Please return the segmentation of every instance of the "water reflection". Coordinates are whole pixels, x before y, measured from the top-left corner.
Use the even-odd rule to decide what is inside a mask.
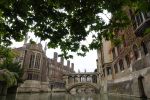
[[[98,94],[79,94],[73,95],[62,93],[51,93],[53,94],[49,93],[21,93],[14,95],[0,96],[0,100],[149,100],[147,99],[136,98],[124,96],[123,97],[119,96],[109,96],[105,94],[102,95]]]

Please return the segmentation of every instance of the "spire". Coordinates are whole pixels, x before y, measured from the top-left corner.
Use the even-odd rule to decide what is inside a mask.
[[[46,54],[47,46],[47,42],[45,44],[44,51]]]

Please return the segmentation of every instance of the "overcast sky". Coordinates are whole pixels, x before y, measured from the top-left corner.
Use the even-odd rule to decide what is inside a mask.
[[[79,68],[80,72],[84,72],[86,68],[87,73],[88,72],[93,72],[96,68],[96,67],[97,51],[95,50],[88,52],[85,57],[81,57],[76,55],[77,54],[73,54],[74,58],[69,60],[72,62],[70,63],[74,63],[75,70],[77,73]],[[61,53],[60,49],[47,49],[46,55],[48,56],[46,57],[53,58],[53,54],[54,52],[58,52],[59,55]],[[107,23],[109,22],[108,19],[109,18],[111,17],[110,13],[109,15],[107,11],[104,11],[104,14],[99,14],[99,16],[101,16],[106,22]],[[15,47],[19,47],[23,46],[23,42],[17,42],[13,41],[13,44],[10,46],[14,48]],[[33,33],[30,33],[28,34],[30,37],[31,38],[38,43],[39,43],[40,40],[33,35]],[[84,40],[84,44],[86,44],[90,43],[92,39],[91,40],[92,35],[91,37],[92,32],[87,38],[85,42]],[[44,49],[45,43],[44,41],[40,42],[42,43]],[[58,63],[60,60],[61,59],[58,59]],[[65,60],[65,64],[66,66],[66,62]],[[107,16],[107,17],[105,16],[106,14]]]

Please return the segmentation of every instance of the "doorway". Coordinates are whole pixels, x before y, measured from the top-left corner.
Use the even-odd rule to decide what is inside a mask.
[[[138,78],[138,84],[140,96],[142,98],[147,98],[146,93],[145,95],[144,87],[143,83],[144,77],[140,75]]]

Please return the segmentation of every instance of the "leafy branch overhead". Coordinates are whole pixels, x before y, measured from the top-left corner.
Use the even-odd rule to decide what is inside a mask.
[[[68,51],[79,52],[80,50],[84,53],[88,52],[90,48],[91,49],[95,49],[100,47],[102,37],[107,38],[112,34],[113,29],[124,28],[129,22],[126,13],[122,11],[124,6],[129,6],[135,9],[140,9],[142,10],[149,9],[147,2],[142,0],[109,0],[0,0],[0,44],[11,45],[11,39],[18,41],[22,41],[24,38],[27,32],[34,32],[35,35],[39,37],[43,40],[50,40],[48,44],[48,48],[55,48],[59,46],[66,56]],[[113,15],[113,18],[109,18],[109,24],[106,24],[103,18],[98,15],[103,12],[105,10],[106,10]],[[93,30],[96,34],[92,37],[93,41],[87,46],[80,43],[86,39],[86,38]]]

